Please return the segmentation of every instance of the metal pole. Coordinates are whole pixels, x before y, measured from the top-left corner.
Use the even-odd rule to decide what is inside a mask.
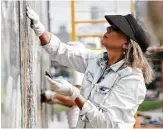
[[[98,33],[100,34],[78,34],[77,37],[80,38],[95,37],[103,37],[104,34],[102,33]]]
[[[134,11],[134,1],[132,0],[130,0],[130,11],[132,15]]]
[[[75,21],[75,24],[84,23],[103,23],[108,22],[104,19],[105,20],[96,19],[98,20],[85,20]]]
[[[50,1],[47,1],[47,5],[48,17],[48,31],[51,32],[51,24],[50,11]]]
[[[71,0],[71,22],[72,26],[71,29],[72,27],[71,35],[71,39],[72,41],[76,41],[76,31],[75,18],[75,0]]]

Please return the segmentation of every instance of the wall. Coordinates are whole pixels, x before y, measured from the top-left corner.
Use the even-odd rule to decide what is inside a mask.
[[[50,119],[50,108],[40,103],[40,94],[41,88],[43,89],[47,87],[47,83],[44,77],[44,73],[46,70],[49,71],[50,63],[49,57],[45,51],[40,47],[38,37],[36,37],[33,31],[30,27],[30,20],[26,16],[26,5],[30,5],[35,11],[39,13],[41,21],[42,21],[46,28],[48,28],[48,15],[47,2],[40,1],[36,2],[30,1],[31,2],[21,1],[2,1],[1,4],[1,63],[2,61],[1,68],[1,99],[2,97],[1,106],[1,126],[2,128],[6,127],[11,128],[26,128],[43,127],[47,127],[47,124]]]

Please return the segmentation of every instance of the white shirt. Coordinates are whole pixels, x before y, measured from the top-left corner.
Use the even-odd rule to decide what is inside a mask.
[[[61,64],[67,66],[76,70],[82,73],[85,73],[81,89],[81,93],[87,100],[82,109],[79,116],[77,127],[80,128],[122,128],[120,129],[133,128],[135,121],[134,116],[139,106],[143,101],[145,97],[146,92],[146,88],[141,70],[137,69],[134,69],[130,67],[122,67],[124,63],[124,60],[119,61],[108,68],[106,64],[107,54],[106,52],[95,52],[86,49],[85,51],[81,50],[77,50],[73,47],[62,43],[56,36],[52,35],[50,43],[42,47],[50,54],[52,60],[58,61]],[[106,73],[108,69],[108,72],[102,80],[98,82],[98,81],[104,72]]]

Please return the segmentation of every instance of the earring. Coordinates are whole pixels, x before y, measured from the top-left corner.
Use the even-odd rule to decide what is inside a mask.
[[[123,55],[127,54],[126,53],[126,51],[123,51]]]

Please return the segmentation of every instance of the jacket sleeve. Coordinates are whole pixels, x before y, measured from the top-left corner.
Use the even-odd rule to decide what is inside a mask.
[[[79,72],[84,73],[87,67],[88,63],[89,54],[89,50],[88,49],[82,50],[84,49],[79,50],[81,49],[76,49],[73,47],[65,44],[60,41],[56,36],[52,34],[51,38],[50,43],[49,43],[44,46],[43,47],[48,54],[49,52],[52,61],[56,61],[62,65],[72,68]]]
[[[133,126],[132,124],[135,122],[134,115],[139,104],[143,101],[145,97],[146,89],[144,82],[134,77],[125,77],[119,81],[114,87],[111,91],[103,105],[101,103],[99,107],[96,106],[88,100],[85,103],[83,106],[82,110],[80,110],[80,119],[89,122],[92,126],[94,128],[117,128],[118,126],[118,124],[125,123],[128,125],[129,123],[129,121],[133,120],[133,123],[131,123],[131,128]],[[135,108],[135,112],[134,110]]]

